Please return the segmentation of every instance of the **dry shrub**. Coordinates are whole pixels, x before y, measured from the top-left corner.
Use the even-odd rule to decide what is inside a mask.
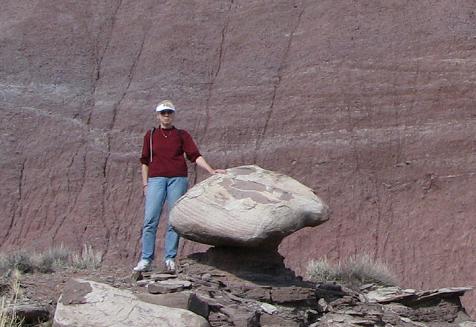
[[[58,269],[72,267],[79,269],[97,269],[100,265],[102,261],[102,252],[96,251],[89,245],[85,244],[80,253],[73,253],[68,249],[62,246],[52,248],[47,251],[40,253],[33,253],[25,251],[19,251],[0,256],[0,274],[9,275],[13,270],[18,270],[22,273],[31,273],[35,272],[46,273],[51,273]]]
[[[373,259],[366,254],[349,257],[335,265],[329,264],[327,258],[316,260],[311,260],[308,265],[307,270],[307,274],[310,280],[317,282],[338,282],[351,287],[358,287],[364,284],[371,283],[387,286],[397,286],[397,280],[395,276],[390,270],[386,264]]]
[[[335,281],[339,279],[338,271],[334,266],[329,263],[326,257],[322,259],[318,260],[311,260],[308,264],[307,270],[307,274],[311,280],[316,281]]]
[[[103,253],[100,251],[96,251],[89,245],[85,244],[80,254],[76,253],[72,255],[72,262],[71,262],[73,266],[79,269],[96,269],[100,267],[102,260]]]
[[[372,259],[369,255],[365,254],[363,255],[353,256],[344,261],[341,267],[342,274],[349,280],[356,281],[361,284],[370,283],[374,283],[386,286],[397,286],[397,279],[395,275],[388,267],[388,265],[380,261]]]
[[[45,252],[35,255],[33,260],[35,264],[35,271],[38,271],[42,273],[47,273],[55,271],[58,268],[62,268],[67,267],[71,256],[71,250],[67,249],[61,245],[60,247],[56,247],[52,248]]]
[[[25,251],[19,251],[4,255],[0,256],[0,271],[5,272],[3,273],[13,270],[17,270],[23,273],[28,273],[34,271],[34,266],[31,259],[31,254]]]

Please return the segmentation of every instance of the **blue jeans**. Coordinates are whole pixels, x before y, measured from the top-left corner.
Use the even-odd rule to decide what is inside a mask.
[[[186,177],[153,177],[148,179],[147,194],[146,193],[144,222],[142,234],[142,259],[153,261],[154,257],[156,234],[162,210],[165,200],[167,200],[167,204],[169,211],[177,200],[187,191],[188,181]],[[165,259],[172,259],[176,257],[179,240],[179,236],[170,224],[168,224],[165,239]]]

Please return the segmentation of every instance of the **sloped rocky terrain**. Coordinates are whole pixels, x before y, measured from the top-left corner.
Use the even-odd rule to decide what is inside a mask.
[[[178,326],[277,326],[364,326],[475,327],[476,322],[468,316],[460,300],[461,296],[472,289],[465,287],[456,287],[427,290],[419,290],[385,286],[378,282],[351,286],[341,282],[305,281],[283,265],[283,257],[268,250],[263,251],[223,248],[213,248],[205,252],[196,253],[181,259],[175,273],[163,271],[159,265],[149,272],[131,274],[123,267],[103,267],[99,270],[87,270],[63,269],[47,274],[25,274],[20,277],[20,291],[14,304],[10,303],[12,299],[11,281],[0,279],[0,294],[6,297],[6,313],[14,312],[28,326],[92,326]]]
[[[105,250],[107,261],[132,265],[137,260],[142,216],[142,202],[138,159],[143,133],[153,125],[151,110],[160,99],[172,98],[178,107],[177,126],[188,129],[197,140],[205,157],[217,168],[253,164],[290,175],[314,189],[333,210],[332,220],[319,230],[305,229],[285,239],[280,248],[291,268],[302,273],[309,259],[326,255],[332,261],[360,251],[389,262],[404,286],[419,289],[472,284],[476,281],[475,244],[476,90],[476,21],[474,1],[276,1],[129,1],[125,0],[79,1],[23,1],[3,0],[0,15],[0,249],[41,248],[62,244],[80,248],[85,242]],[[182,247],[182,254],[194,252],[202,246],[186,241]],[[191,168],[191,184],[207,176]],[[476,300],[474,295],[463,300],[474,313]]]
[[[154,324],[165,326],[205,326],[204,321],[208,321],[209,326],[278,327],[326,326],[333,327],[371,326],[432,327],[475,327],[476,321],[469,318],[459,299],[469,288],[451,288],[422,291],[370,284],[363,285],[358,291],[337,283],[313,283],[296,276],[293,271],[284,267],[282,257],[268,253],[267,257],[257,259],[256,251],[250,251],[213,248],[204,253],[196,253],[181,261],[180,268],[176,274],[155,272],[136,274],[137,284],[129,286],[135,294],[118,290],[123,284],[114,282],[115,288],[84,280],[71,280],[66,284],[56,309],[54,326],[109,326],[113,321],[115,326],[147,326]]]

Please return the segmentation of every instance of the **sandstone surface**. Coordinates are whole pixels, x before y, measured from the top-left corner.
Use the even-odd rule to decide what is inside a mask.
[[[140,300],[132,293],[129,291],[117,289],[108,285],[100,283],[77,279],[79,280],[72,280],[66,285],[62,295],[58,302],[55,314],[53,326],[64,327],[73,326],[77,327],[136,326],[156,326],[173,327],[177,326],[204,327],[210,326],[204,318],[184,309],[167,307],[159,305],[147,303]]]
[[[334,262],[359,250],[389,263],[405,287],[428,288],[473,284],[476,279],[475,245],[476,179],[476,73],[475,4],[473,0],[437,1],[244,1],[215,0],[185,1],[119,0],[45,1],[2,0],[0,14],[0,249],[28,248],[43,249],[60,244],[79,249],[85,242],[105,251],[106,260],[133,265],[139,255],[143,205],[138,160],[143,133],[153,125],[151,110],[158,101],[172,97],[178,107],[177,126],[188,130],[195,137],[205,157],[218,169],[253,163],[290,176],[312,187],[333,210],[333,219],[316,230],[304,229],[286,238],[279,247],[289,266],[303,273],[309,259],[325,256]],[[188,241],[181,246],[181,254],[195,252],[200,246]],[[191,169],[191,184],[206,177],[200,170]],[[466,305],[476,311],[476,295],[470,293]]]
[[[225,174],[217,174],[196,185],[178,200],[170,214],[170,222],[181,235],[190,240],[211,245],[259,247],[276,248],[283,238],[302,228],[318,226],[328,220],[330,211],[326,204],[309,188],[288,176],[263,169],[257,166],[242,166],[228,169]]]

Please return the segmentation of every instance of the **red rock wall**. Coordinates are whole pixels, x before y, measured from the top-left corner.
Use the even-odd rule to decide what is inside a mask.
[[[0,155],[0,249],[24,248],[41,249],[58,244],[79,248],[84,242],[105,250],[107,260],[133,264],[138,255],[142,213],[139,155],[143,132],[154,124],[151,108],[161,99],[172,98],[178,106],[177,125],[192,132],[206,158],[218,168],[252,163],[293,176],[316,190],[334,211],[332,220],[319,228],[302,230],[286,239],[280,248],[290,266],[303,273],[308,259],[326,256],[332,260],[364,252],[389,263],[405,286],[419,288],[470,285],[476,284],[475,240],[476,186],[476,1],[210,1],[35,1],[3,0],[0,12],[0,116],[1,120]],[[476,295],[470,294],[464,302],[476,314]],[[185,241],[183,254],[203,247]]]

